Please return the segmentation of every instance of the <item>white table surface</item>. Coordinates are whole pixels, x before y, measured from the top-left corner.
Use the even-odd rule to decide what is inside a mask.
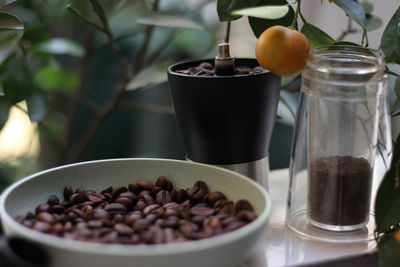
[[[246,261],[237,267],[265,267],[288,266],[311,263],[367,252],[372,250],[377,247],[375,241],[339,244],[312,240],[303,238],[289,229],[285,224],[286,203],[289,178],[288,169],[276,170],[270,172],[269,183],[269,191],[272,201],[272,211],[265,229],[264,235],[259,243],[248,256]]]

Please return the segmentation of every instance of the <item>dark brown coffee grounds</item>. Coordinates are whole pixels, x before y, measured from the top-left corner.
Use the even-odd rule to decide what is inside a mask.
[[[361,224],[366,221],[369,215],[370,199],[372,180],[372,168],[368,161],[364,158],[359,158],[348,156],[335,156],[318,159],[310,163],[309,170],[309,184],[308,201],[309,205],[308,210],[309,218],[318,223],[337,226],[348,226]]]
[[[191,67],[187,69],[183,70],[176,70],[177,74],[178,73],[194,76],[217,76],[215,73],[215,69],[213,65],[207,62],[204,62],[195,67]],[[253,74],[265,72],[265,70],[261,66],[257,66],[252,68],[245,66],[236,66],[235,69],[235,75],[240,75]]]

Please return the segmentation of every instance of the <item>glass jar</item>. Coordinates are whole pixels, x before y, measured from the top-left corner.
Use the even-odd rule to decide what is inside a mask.
[[[312,49],[305,70],[302,75],[302,85],[297,113],[291,153],[289,194],[288,196],[286,222],[291,229],[305,236],[322,240],[342,242],[373,238],[374,223],[371,219],[371,195],[373,182],[373,175],[378,142],[379,129],[389,127],[380,127],[386,100],[386,83],[385,66],[382,52],[357,46],[325,46]]]

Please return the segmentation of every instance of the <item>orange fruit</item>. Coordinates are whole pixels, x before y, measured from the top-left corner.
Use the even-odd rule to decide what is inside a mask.
[[[399,229],[395,231],[393,237],[396,241],[400,242],[400,229]]]
[[[283,26],[272,26],[264,31],[259,37],[256,44],[256,51],[255,49],[256,58],[259,64],[266,69],[280,76],[291,76],[301,71],[305,67],[310,47],[308,40],[302,33]]]

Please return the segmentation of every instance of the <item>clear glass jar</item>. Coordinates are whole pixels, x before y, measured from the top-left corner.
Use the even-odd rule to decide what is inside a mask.
[[[385,66],[382,52],[357,46],[326,46],[312,49],[305,70],[302,75],[302,85],[291,154],[289,191],[287,208],[286,223],[291,229],[305,236],[322,240],[342,242],[373,238],[373,220],[371,220],[371,195],[373,182],[373,176],[379,131],[381,123],[386,99],[386,76],[384,72]]]

